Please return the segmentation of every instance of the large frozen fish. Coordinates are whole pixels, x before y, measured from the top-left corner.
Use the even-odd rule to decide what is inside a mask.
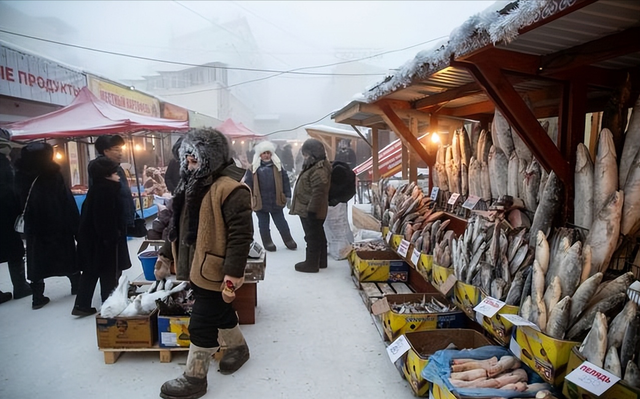
[[[462,164],[462,158],[460,146],[460,139],[459,130],[456,130],[453,135],[452,140],[451,149],[452,147],[452,158],[454,163],[458,166]]]
[[[598,312],[602,313],[606,315],[612,312],[620,307],[626,298],[626,294],[622,293],[604,299],[600,301],[586,310],[583,315],[579,317],[577,322],[572,326],[570,328],[566,335],[566,339],[573,340],[581,338],[587,331],[590,327],[595,317]]]
[[[586,229],[590,229],[593,218],[593,164],[588,149],[583,143],[579,143],[577,148],[575,172],[574,219],[574,224]]]
[[[583,251],[582,256],[583,260],[582,275],[581,273],[580,285],[591,276],[592,265],[591,246],[586,244],[583,247]]]
[[[615,279],[600,284],[595,292],[595,295],[590,295],[588,301],[588,308],[601,300],[614,295],[621,293],[626,293],[629,287],[635,279],[633,272],[628,272],[621,275]]]
[[[529,165],[529,163],[526,159],[518,158],[518,175],[519,173],[518,180],[518,188],[519,196],[520,198],[524,198],[525,188],[525,183],[524,181],[526,177],[526,172]],[[536,197],[536,204],[537,202],[537,195]]]
[[[617,348],[613,347],[614,346],[609,346],[606,354],[603,368],[613,374],[622,379],[622,370]]]
[[[623,191],[618,191],[611,194],[604,207],[595,215],[593,223],[585,242],[585,244],[591,246],[592,264],[592,272],[600,271],[604,273],[607,269],[612,256],[617,245],[620,231],[620,225],[624,196]]]
[[[534,212],[537,210],[540,188],[541,170],[540,166],[536,160],[533,160],[526,169],[523,182],[523,191],[521,195],[525,203],[526,208]]]
[[[471,132],[470,137],[471,156],[477,159],[479,158],[478,151],[478,145],[479,139],[482,129],[480,124],[478,123],[474,123],[476,124],[473,124]]]
[[[488,163],[484,162],[481,165],[481,176],[480,174],[481,179],[482,195],[482,199],[486,201],[490,201],[492,199],[491,180]]]
[[[491,189],[493,198],[498,198],[507,194],[509,161],[504,152],[494,145],[491,149],[489,155],[489,162],[488,162],[491,179]]]
[[[607,350],[607,322],[606,317],[602,312],[597,312],[595,316],[590,330],[586,337],[580,346],[579,350],[585,358],[588,361],[601,368],[604,366],[604,361]]]
[[[582,259],[582,244],[580,241],[576,241],[567,252],[560,266],[558,274],[561,277],[560,282],[562,289],[562,297],[573,295],[579,284],[582,273],[583,260]]]
[[[559,276],[555,276],[552,282],[546,289],[544,293],[544,297],[545,305],[548,310],[552,310],[555,306],[560,300],[562,292],[561,280]],[[569,313],[567,308],[567,320],[568,322]]]
[[[633,162],[627,175],[626,182],[624,186],[625,200],[623,204],[621,226],[620,233],[624,235],[632,235],[637,232],[640,225],[640,152],[638,152]],[[640,116],[636,118],[640,120]]]
[[[440,146],[436,154],[436,161],[435,168],[438,175],[439,186],[440,190],[449,191],[449,182],[447,174],[446,163],[446,149],[444,146]]]
[[[532,297],[531,306],[531,313],[528,320],[535,324],[539,327],[541,331],[545,331],[547,322],[547,312],[545,304],[542,298],[535,300]]]
[[[519,315],[523,318],[527,320],[530,320],[532,309],[532,303],[531,296],[526,296],[524,300],[522,302],[519,311]]]
[[[524,282],[524,276],[522,271],[518,271],[515,275],[508,292],[505,301],[507,305],[519,306],[521,298],[522,290]]]
[[[624,187],[626,184],[627,177],[632,164],[636,156],[640,149],[640,99],[639,97],[634,106],[632,114],[629,120],[628,127],[625,135],[625,139],[621,157],[620,156],[619,179],[619,187]]]
[[[570,297],[564,297],[563,299],[557,302],[549,312],[546,330],[547,335],[557,339],[563,339],[569,322],[569,312],[571,305],[571,301]]]
[[[559,211],[564,199],[562,183],[552,170],[546,183],[543,195],[540,200],[539,205],[534,217],[530,231],[532,232],[529,245],[533,248],[536,244],[537,231],[540,230],[548,237],[554,219]]]
[[[470,160],[473,155],[471,147],[471,143],[467,132],[464,126],[459,132],[459,143],[461,155],[461,162],[468,168],[470,165]]]
[[[449,191],[454,192],[459,192],[457,186],[458,180],[457,175],[454,181],[454,165],[452,147],[447,145],[445,152],[445,168],[447,176],[447,180],[449,184]]]
[[[510,157],[508,163],[508,175],[507,194],[515,198],[519,197],[518,185],[519,179],[519,174],[518,170],[519,166],[519,161],[516,153],[514,151]]]
[[[540,177],[539,188],[538,199],[538,203],[540,202],[544,194],[544,189],[545,191],[547,181],[549,177],[549,173],[543,168],[541,166],[540,171]]]
[[[572,296],[572,305],[570,311],[570,317],[569,321],[570,325],[575,323],[582,312],[582,311],[586,309],[591,298],[596,291],[603,277],[603,273],[596,273],[581,284]]]
[[[462,164],[460,168],[460,180],[461,192],[459,193],[465,197],[467,197],[469,193],[469,186],[468,167],[466,164]]]
[[[625,366],[629,361],[633,360],[633,356],[636,354],[638,345],[638,334],[640,327],[640,319],[636,316],[629,324],[625,332],[621,346],[620,351],[620,361],[623,368],[623,372],[625,372]]]
[[[531,292],[532,300],[534,304],[539,300],[543,300],[545,287],[545,275],[536,260],[534,260],[533,265],[533,273],[531,285]]]
[[[640,388],[640,371],[637,365],[630,360],[627,363],[623,379],[626,383],[636,388]]]
[[[549,265],[549,259],[550,255],[549,250],[549,245],[544,232],[538,230],[536,235],[535,258],[546,275]]]
[[[502,114],[496,108],[494,115],[493,125],[495,132],[492,131],[493,137],[496,137],[497,141],[497,144],[495,139],[493,144],[498,146],[504,154],[508,157],[510,157],[511,153],[515,150],[512,135],[511,128],[509,124]]]
[[[560,245],[555,245],[551,247],[550,254],[550,260],[548,269],[545,276],[545,284],[548,286],[558,274],[562,277],[561,273],[562,271],[564,260],[568,253],[571,247],[570,238],[565,236],[561,238]],[[557,233],[554,238],[556,239],[560,236]]]
[[[472,158],[468,173],[469,195],[474,195],[482,198],[481,165],[478,159]]]
[[[625,333],[633,319],[635,319],[637,311],[637,306],[634,301],[628,300],[622,311],[614,318],[609,327],[607,337],[608,346],[611,347],[620,348],[625,335]]]
[[[616,151],[611,131],[605,128],[600,133],[597,155],[594,165],[594,173],[593,186],[594,190],[593,199],[593,213],[595,218],[598,213],[606,204],[611,195],[618,189],[618,173],[616,157]]]

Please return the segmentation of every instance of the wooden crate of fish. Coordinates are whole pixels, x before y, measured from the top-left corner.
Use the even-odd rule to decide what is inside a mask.
[[[400,258],[395,252],[389,250],[387,251],[356,251],[353,266],[354,274],[360,282],[378,282],[395,281],[408,282],[409,266],[406,261]]]
[[[410,346],[410,350],[405,353],[402,357],[401,364],[404,376],[409,383],[415,396],[428,396],[428,391],[430,386],[429,382],[422,377],[421,372],[427,364],[430,356],[438,350],[446,349],[449,345],[453,344],[457,348],[471,349],[493,344],[480,333],[474,330],[464,329],[439,329],[433,330],[406,333],[405,336]]]
[[[386,295],[399,294],[404,294],[413,293],[413,291],[406,283],[398,282],[386,283],[388,282],[357,282],[360,289],[359,293],[366,307],[370,311],[373,304],[384,296]]]
[[[563,395],[568,399],[636,399],[640,398],[639,374],[637,365],[631,359],[627,367],[631,369],[624,374],[621,373],[621,368],[619,377],[625,377],[609,388],[602,395],[597,396],[570,381],[565,379],[564,385],[562,391]],[[567,367],[567,374],[579,367],[586,359],[580,352],[578,347],[574,347],[571,352]]]
[[[376,306],[375,313],[382,314],[383,326],[387,337],[391,342],[406,332],[430,330],[441,328],[463,328],[467,325],[464,313],[460,311],[441,294],[437,293],[414,293],[412,294],[403,294],[387,295],[382,299],[383,303],[380,307]]]

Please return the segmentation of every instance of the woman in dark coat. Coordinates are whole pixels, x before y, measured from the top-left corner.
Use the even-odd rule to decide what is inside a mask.
[[[28,204],[24,215],[27,257],[27,277],[30,281],[33,293],[32,308],[37,310],[49,303],[49,298],[44,295],[45,284],[43,279],[54,276],[68,276],[71,282],[72,294],[76,294],[77,286],[80,276],[77,268],[75,238],[78,230],[79,214],[76,203],[70,190],[65,183],[58,164],[53,161],[53,147],[45,142],[30,143],[21,149],[21,157],[16,162],[16,184],[20,197],[21,206],[23,209],[28,196]]]
[[[295,270],[301,272],[318,272],[320,268],[327,268],[327,239],[323,228],[328,209],[328,196],[331,180],[331,164],[326,158],[326,154],[323,143],[315,139],[308,139],[304,143],[300,151],[304,157],[303,167],[295,185],[290,214],[299,215],[305,235],[306,247],[306,260],[295,264]]]
[[[119,200],[120,180],[118,173],[118,164],[107,157],[98,157],[91,163],[88,171],[93,183],[88,192],[82,208],[78,240],[78,249],[79,263],[83,272],[81,277],[79,291],[71,314],[77,316],[86,316],[96,313],[96,309],[91,307],[91,302],[97,281],[100,280],[101,298],[103,303],[115,288],[123,267],[129,265],[129,257],[128,252],[123,254],[119,244],[122,237],[126,235],[126,225],[120,216],[122,212],[122,204]]]

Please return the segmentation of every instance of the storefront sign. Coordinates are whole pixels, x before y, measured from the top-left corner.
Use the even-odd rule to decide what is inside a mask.
[[[162,104],[162,117],[167,119],[178,120],[184,121],[189,120],[189,113],[187,109],[186,109],[166,102]]]
[[[65,106],[72,102],[82,87],[86,86],[86,76],[82,73],[63,66],[55,62],[0,44],[0,95]]]
[[[91,92],[97,97],[106,102],[119,108],[142,115],[156,117],[160,117],[160,104],[158,100],[131,89],[118,86],[101,80],[93,76],[89,75],[89,81],[88,86]]]

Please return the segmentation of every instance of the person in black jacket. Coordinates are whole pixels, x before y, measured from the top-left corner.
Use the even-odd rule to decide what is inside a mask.
[[[27,258],[27,277],[31,283],[32,293],[32,309],[40,309],[51,300],[44,295],[45,284],[43,279],[54,276],[68,276],[71,282],[71,291],[75,296],[80,276],[77,266],[75,239],[78,231],[79,217],[78,209],[70,189],[66,186],[58,164],[53,161],[53,148],[50,144],[41,142],[32,142],[21,149],[21,158],[16,161],[16,182],[22,209],[27,202],[24,214]]]
[[[116,287],[119,274],[119,247],[118,243],[121,237],[126,235],[126,227],[120,217],[121,211],[121,203],[118,199],[120,187],[120,178],[117,173],[118,164],[107,157],[100,157],[91,163],[88,171],[93,183],[87,192],[87,196],[82,206],[78,240],[78,254],[80,266],[83,272],[81,277],[79,291],[71,314],[77,316],[86,316],[96,313],[96,309],[91,307],[91,302],[97,281],[100,280],[101,298],[103,303]]]
[[[177,187],[180,180],[180,172],[179,149],[184,137],[180,137],[175,143],[172,148],[173,159],[169,161],[164,177],[166,186],[169,192],[173,195]]]
[[[0,263],[7,262],[14,293],[0,291],[0,304],[13,298],[18,299],[31,295],[31,289],[25,278],[24,246],[21,238],[14,228],[15,219],[23,211],[19,204],[19,199],[15,189],[14,178],[14,170],[8,157],[12,149],[21,145],[10,141],[10,134],[5,130],[0,128],[0,202],[2,209],[0,213],[0,256]]]

